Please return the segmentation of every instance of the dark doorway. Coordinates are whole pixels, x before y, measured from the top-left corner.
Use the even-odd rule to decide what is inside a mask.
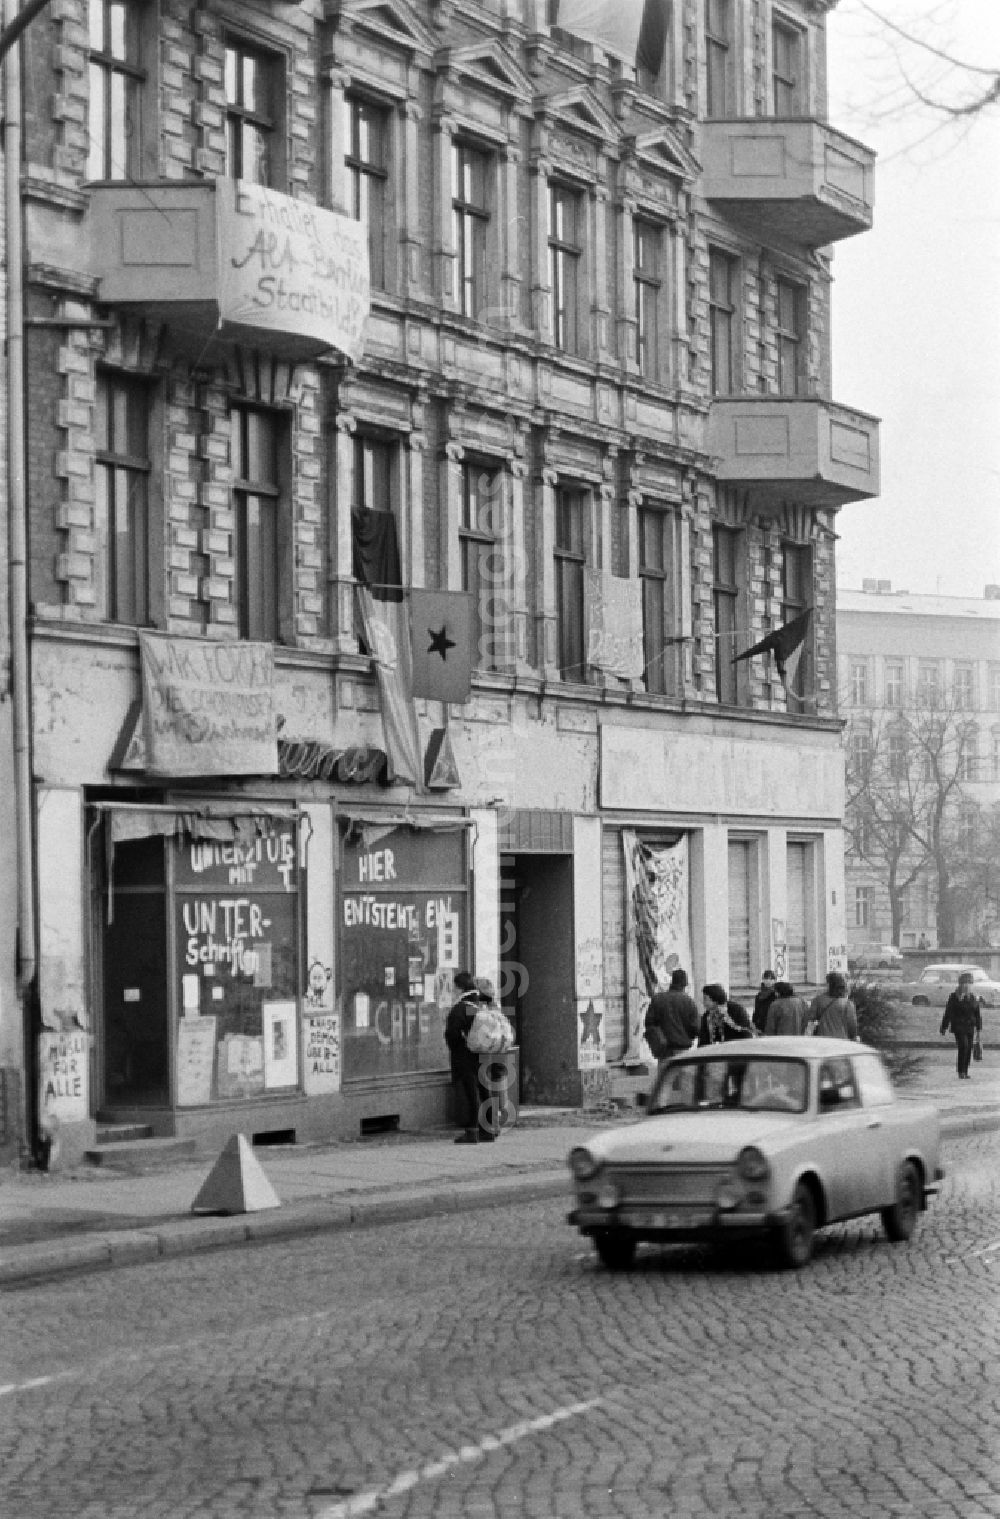
[[[574,987],[573,863],[571,855],[541,854],[501,855],[500,894],[500,958],[504,1008],[515,1024],[519,1048],[519,1102],[578,1107],[581,1101]]]
[[[106,920],[107,896],[105,892],[102,941],[103,999],[103,1108],[168,1105],[170,1046],[168,1017],[167,924],[163,841],[158,838],[118,843],[114,856],[111,923]]]

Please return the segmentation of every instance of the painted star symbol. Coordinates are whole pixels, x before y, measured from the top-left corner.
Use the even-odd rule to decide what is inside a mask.
[[[442,626],[438,631],[427,629],[430,638],[430,642],[427,650],[428,654],[439,654],[444,662],[446,661],[448,649],[456,647],[456,642],[448,638],[446,626]]]
[[[591,1000],[586,1009],[579,1015],[583,1026],[581,1042],[590,1042],[600,1045],[600,1025],[602,1017],[602,1013],[596,1010]]]

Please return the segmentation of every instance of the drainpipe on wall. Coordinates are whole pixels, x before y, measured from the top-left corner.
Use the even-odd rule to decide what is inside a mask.
[[[33,844],[30,681],[27,617],[28,597],[24,342],[23,234],[21,197],[22,101],[20,50],[14,44],[26,25],[43,7],[37,0],[18,13],[16,0],[4,0],[5,27],[0,36],[0,56],[4,61],[4,148],[7,257],[7,441],[10,566],[11,667],[14,783],[17,827],[18,992],[23,1016],[22,1106],[27,1144],[34,1149],[34,1089],[37,988],[37,966]]]

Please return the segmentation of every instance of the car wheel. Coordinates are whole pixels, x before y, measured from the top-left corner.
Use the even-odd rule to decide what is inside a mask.
[[[817,1211],[815,1198],[811,1189],[805,1182],[799,1182],[795,1189],[788,1218],[778,1228],[775,1238],[776,1251],[780,1265],[794,1269],[799,1269],[807,1264],[811,1257],[817,1220]]]
[[[920,1179],[916,1165],[911,1161],[906,1161],[900,1173],[895,1204],[881,1211],[881,1219],[889,1240],[893,1242],[901,1242],[909,1240],[915,1231],[920,1207]]]
[[[632,1234],[623,1230],[602,1230],[595,1234],[594,1239],[595,1248],[601,1263],[610,1270],[627,1269],[633,1262],[636,1252],[637,1242]]]

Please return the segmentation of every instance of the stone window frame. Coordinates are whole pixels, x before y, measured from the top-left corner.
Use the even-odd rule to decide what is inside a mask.
[[[155,179],[160,174],[158,121],[160,0],[124,0],[135,40],[135,57],[127,60],[112,59],[110,54],[93,49],[90,37],[91,7],[100,7],[103,15],[112,0],[88,0],[87,9],[88,42],[87,48],[88,102],[87,111],[88,159],[83,172],[85,182],[128,182],[134,179]],[[139,118],[139,136],[134,158],[130,157],[120,174],[90,176],[89,152],[92,146],[91,129],[95,107],[91,93],[96,68],[105,68],[120,72],[124,63],[124,70],[136,83],[136,102]],[[107,153],[102,153],[102,168],[107,161]],[[93,61],[96,52],[99,61],[96,65]],[[103,144],[110,151],[111,143]]]

